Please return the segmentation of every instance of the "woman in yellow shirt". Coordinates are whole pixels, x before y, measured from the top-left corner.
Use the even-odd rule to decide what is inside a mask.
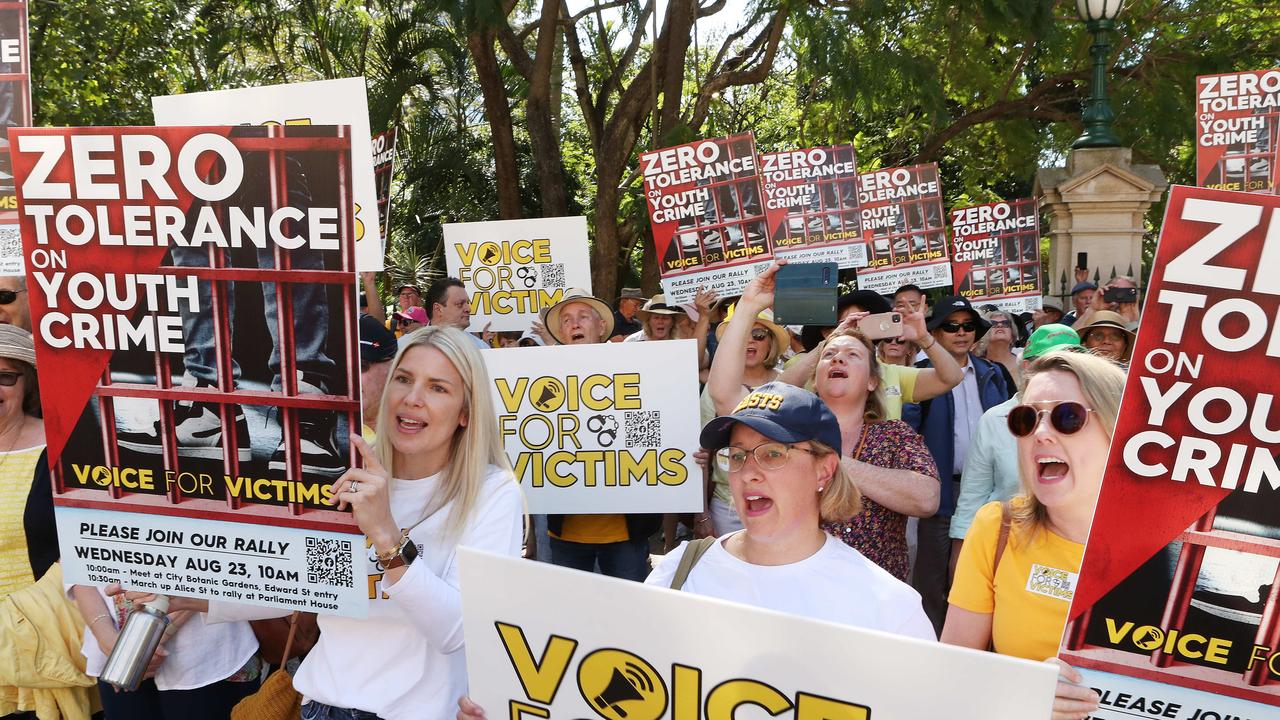
[[[1118,413],[1125,376],[1114,362],[1086,353],[1059,351],[1041,356],[1030,366],[1021,404],[1010,410],[1007,425],[1016,438],[1023,493],[1009,502],[1007,511],[997,502],[986,505],[977,514],[962,548],[941,641],[1034,660],[1055,658],[1070,607]],[[1096,693],[1080,685],[1077,671],[1064,665],[1054,705],[1054,720],[1082,719],[1098,706]]]

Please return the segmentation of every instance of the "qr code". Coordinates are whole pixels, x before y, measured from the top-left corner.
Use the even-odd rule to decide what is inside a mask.
[[[540,264],[541,287],[546,288],[555,288],[564,287],[565,283],[565,272],[564,263]]]
[[[311,584],[326,584],[331,586],[353,588],[354,572],[352,562],[352,546],[350,541],[326,538],[306,537],[307,582]]]
[[[22,249],[20,230],[17,226],[6,225],[0,227],[0,259],[4,259],[16,257],[21,257]]]
[[[624,432],[625,446],[630,448],[639,447],[661,447],[661,426],[660,411],[628,411],[624,413],[625,434]]]

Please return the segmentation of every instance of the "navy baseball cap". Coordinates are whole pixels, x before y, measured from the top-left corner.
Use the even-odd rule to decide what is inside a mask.
[[[818,396],[801,388],[783,382],[771,382],[756,388],[741,401],[732,413],[714,418],[703,427],[700,436],[700,446],[714,451],[727,446],[733,425],[740,422],[774,441],[789,443],[816,440],[834,449],[838,455],[843,453],[840,427],[834,413]]]
[[[386,361],[393,358],[398,349],[396,336],[373,317],[367,314],[362,314],[359,319],[359,345],[361,361],[370,364]]]
[[[1098,287],[1095,283],[1087,281],[1082,281],[1073,286],[1070,292],[1071,296],[1079,292],[1087,290],[1097,290]]]

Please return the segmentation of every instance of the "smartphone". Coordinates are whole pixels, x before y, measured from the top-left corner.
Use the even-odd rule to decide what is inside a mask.
[[[1089,269],[1087,252],[1077,252],[1077,258],[1076,269]]]
[[[784,325],[806,325],[835,326],[837,321],[838,267],[836,262],[817,263],[790,263],[781,267],[776,276],[774,311],[774,322]]]
[[[902,318],[901,314],[896,312],[887,312],[865,316],[859,321],[857,327],[867,339],[874,341],[885,338],[900,337],[903,331]]]
[[[1105,290],[1103,294],[1103,300],[1108,303],[1135,303],[1137,300],[1137,288],[1121,287],[1113,287]]]

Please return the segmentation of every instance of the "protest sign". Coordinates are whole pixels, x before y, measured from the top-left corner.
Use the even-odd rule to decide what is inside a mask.
[[[857,165],[853,145],[836,146],[760,154],[760,165],[770,237],[776,256],[795,262],[837,262],[841,268],[861,267],[867,265],[867,248],[860,231],[856,187]]]
[[[380,271],[384,269],[383,242],[378,232],[379,224],[365,81],[363,77],[350,78],[153,97],[152,104],[155,123],[160,126],[221,124],[228,125],[334,125],[350,127],[352,189],[347,199],[354,204],[356,251],[356,269],[360,271]]]
[[[1280,469],[1275,458],[1274,379],[1280,367],[1275,321],[1280,311],[1280,197],[1174,186],[1168,200],[1145,307],[1061,655],[1069,663],[1088,669],[1088,683],[1110,696],[1108,719],[1134,714],[1134,697],[1183,706],[1169,717],[1202,720],[1231,717],[1224,708],[1241,717],[1274,717],[1280,702],[1280,628],[1278,567],[1280,554]],[[1134,696],[1132,678],[1170,685]]]
[[[362,614],[367,600],[352,568],[364,545],[351,515],[331,510],[329,485],[355,459],[346,432],[360,426],[358,342],[354,317],[354,221],[350,204],[350,130],[329,126],[11,129],[43,414],[64,572],[68,582],[120,581],[130,587],[316,611]]]
[[[1049,717],[1057,670],[1051,665],[765,610],[718,599],[459,548],[460,576],[470,696],[492,718],[604,718],[608,720],[727,720],[772,717],[794,720],[857,720],[946,717],[952,720],[1022,720]],[[928,692],[919,690],[927,678]]]
[[[31,126],[32,112],[28,44],[27,2],[0,2],[0,136],[10,127]],[[17,219],[17,204],[13,179],[13,167],[6,139],[0,137],[0,276],[14,276],[23,274],[22,246]]]
[[[525,331],[539,316],[539,311],[559,302],[567,288],[591,289],[591,280],[586,217],[567,217],[443,224],[444,251],[448,273],[463,282],[471,303],[470,331]]]
[[[1009,202],[997,202],[952,210],[952,271],[955,295],[968,298],[972,305],[994,304],[1005,312],[1018,313],[1039,309],[1042,296],[1041,289],[1040,239],[1038,206],[1034,198]]]
[[[691,456],[698,448],[699,423],[696,348],[694,340],[661,341],[510,349],[483,355],[493,384],[493,400],[505,446],[532,513],[558,514],[695,512],[703,509],[702,471]]]
[[[391,184],[394,172],[397,129],[393,127],[371,138],[374,157],[374,170],[380,237],[385,247],[388,237],[388,225]]]
[[[1216,189],[1253,192],[1274,192],[1273,172],[1278,159],[1277,144],[1280,140],[1280,69],[1272,69],[1197,77],[1196,118],[1196,176],[1198,185]]]
[[[737,295],[773,258],[761,196],[753,134],[749,132],[723,138],[707,139],[641,154],[640,164],[662,284],[668,303],[677,304],[692,302],[700,286],[717,291],[722,296]]]
[[[870,258],[866,267],[857,271],[858,288],[886,294],[909,282],[923,288],[952,286],[941,191],[937,165],[931,163],[911,167],[889,168],[861,174],[857,179],[860,226],[864,239],[870,247]]]

